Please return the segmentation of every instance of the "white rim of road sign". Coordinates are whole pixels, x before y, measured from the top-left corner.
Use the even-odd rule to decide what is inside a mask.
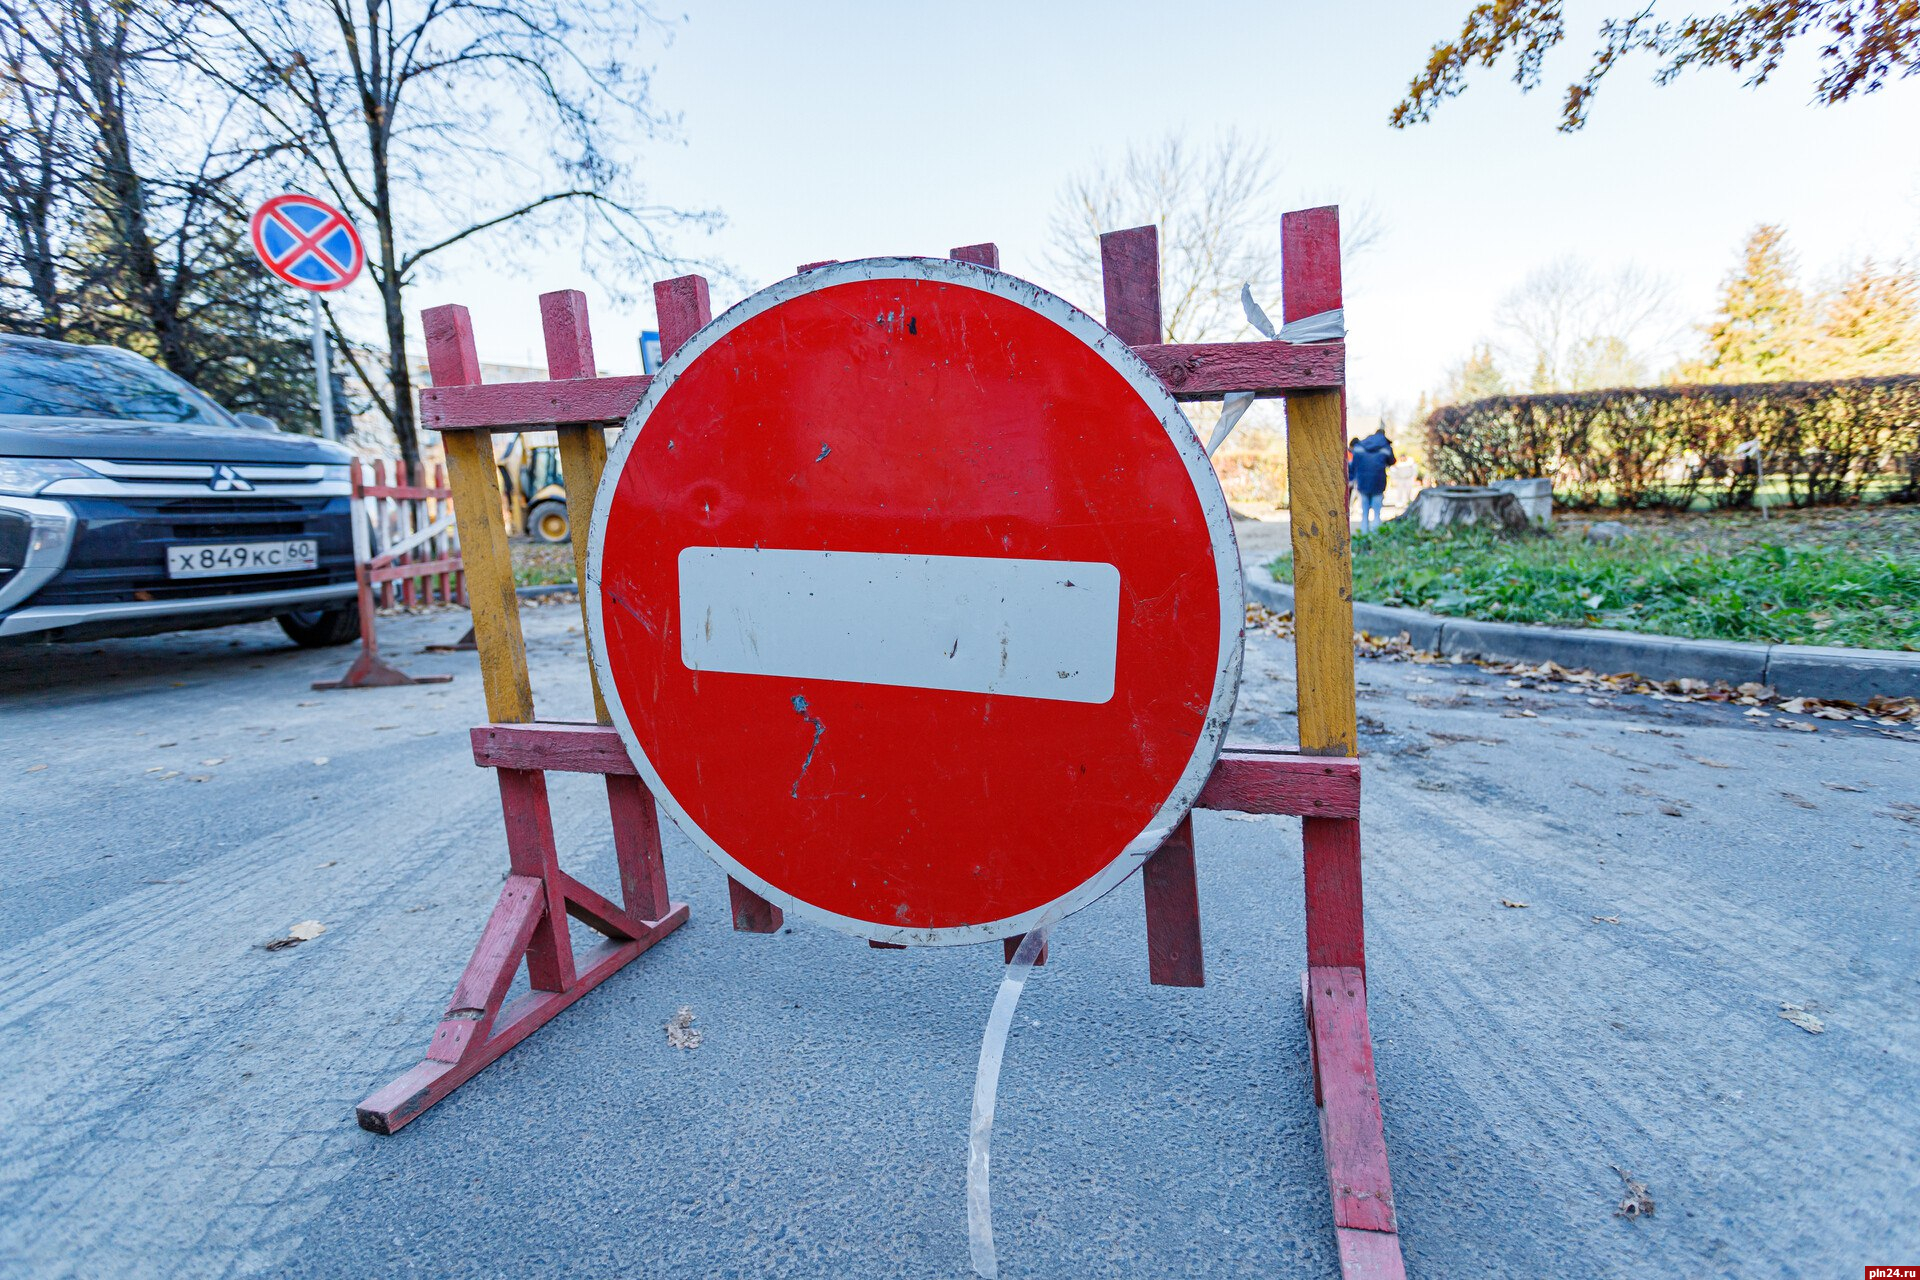
[[[612,448],[595,501],[589,539],[586,601],[594,666],[605,701],[636,767],[666,813],[687,838],[737,880],[771,902],[802,917],[875,941],[916,945],[958,945],[990,941],[1025,932],[1047,919],[1056,921],[1096,901],[1140,867],[1191,810],[1216,763],[1234,708],[1241,666],[1245,606],[1241,564],[1226,498],[1198,436],[1168,389],[1123,340],[1065,300],[1017,277],[969,263],[935,258],[875,258],[830,264],[783,280],[741,301],[692,335],[655,374]],[[1209,706],[1195,749],[1173,789],[1142,830],[1106,868],[1054,900],[998,921],[938,928],[905,928],[844,916],[808,903],[770,884],[737,861],[689,816],[641,747],[608,666],[599,574],[607,516],[625,463],[651,412],[683,371],[736,326],[796,297],[845,283],[894,279],[925,280],[974,288],[1023,305],[1060,325],[1099,353],[1154,410],[1184,464],[1206,519],[1221,601],[1218,658]]]

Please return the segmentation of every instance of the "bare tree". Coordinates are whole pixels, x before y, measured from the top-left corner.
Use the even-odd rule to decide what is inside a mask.
[[[1095,311],[1102,292],[1098,236],[1104,232],[1150,224],[1160,228],[1162,319],[1168,342],[1226,340],[1251,333],[1238,298],[1244,285],[1270,306],[1277,304],[1280,285],[1279,221],[1288,204],[1282,200],[1279,168],[1267,147],[1230,131],[1208,146],[1196,146],[1177,133],[1129,149],[1117,163],[1101,162],[1070,178],[1061,190],[1050,225],[1047,265],[1061,288]],[[1350,213],[1343,234],[1343,253],[1349,258],[1373,244],[1380,234],[1371,213],[1362,208]]]
[[[72,101],[61,82],[61,69],[68,57],[68,18],[63,10],[51,27],[37,30],[27,7],[13,0],[0,3],[0,139],[0,209],[8,234],[0,239],[0,287],[5,290],[4,312],[12,324],[56,338],[64,331],[64,303],[59,274],[65,216],[78,149]]]
[[[1511,380],[1536,392],[1581,390],[1643,384],[1654,373],[1653,363],[1677,333],[1671,317],[1671,290],[1665,281],[1630,265],[1611,272],[1598,271],[1577,258],[1564,257],[1534,271],[1502,301],[1494,314],[1504,358],[1513,373]]]
[[[301,428],[311,425],[310,374],[285,290],[271,288],[245,242],[249,178],[271,154],[232,147],[223,115],[193,110],[208,95],[176,51],[190,36],[165,0],[0,0],[0,98],[8,106],[0,132],[0,204],[5,218],[6,327],[61,339],[114,344],[142,352],[232,407],[259,410]]]
[[[645,203],[618,138],[655,136],[672,123],[651,104],[649,75],[620,56],[644,32],[665,33],[666,27],[641,0],[186,0],[219,38],[198,48],[198,63],[253,109],[261,136],[282,139],[296,161],[290,176],[317,184],[370,233],[368,272],[380,294],[387,361],[384,377],[371,376],[349,349],[349,358],[366,386],[391,388],[380,404],[408,461],[418,460],[404,292],[437,255],[481,233],[513,224],[534,232],[555,233],[563,220],[581,234],[583,250],[604,254],[637,279],[642,268],[683,265],[664,237],[674,227],[715,221],[713,216]]]
[[[1586,76],[1565,91],[1560,129],[1571,132],[1585,125],[1590,100],[1602,79],[1627,55],[1645,51],[1663,60],[1654,81],[1666,85],[1691,66],[1723,66],[1746,74],[1749,88],[1765,83],[1777,69],[1789,45],[1810,36],[1822,42],[1816,100],[1829,105],[1880,89],[1888,79],[1920,73],[1920,5],[1910,0],[1767,0],[1739,5],[1730,12],[1669,22],[1656,17],[1657,0],[1648,0],[1633,16],[1605,18],[1599,29],[1599,43]],[[1562,0],[1482,0],[1470,9],[1457,39],[1434,45],[1427,67],[1412,81],[1406,98],[1391,112],[1390,123],[1402,128],[1429,120],[1439,103],[1464,91],[1471,67],[1490,67],[1510,53],[1514,61],[1513,80],[1527,93],[1539,86],[1544,56],[1565,39]]]

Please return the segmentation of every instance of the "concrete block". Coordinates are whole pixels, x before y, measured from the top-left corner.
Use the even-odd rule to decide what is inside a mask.
[[[1920,652],[1861,649],[1819,646],[1773,645],[1770,650],[1766,679],[1781,695],[1833,699],[1864,703],[1874,696],[1920,697]]]

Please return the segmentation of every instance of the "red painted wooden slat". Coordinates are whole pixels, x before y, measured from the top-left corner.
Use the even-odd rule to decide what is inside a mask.
[[[435,387],[478,385],[482,379],[469,312],[465,306],[454,304],[424,309],[422,322],[431,378]]]
[[[1309,970],[1312,1018],[1323,1102],[1320,1120],[1336,1226],[1382,1232],[1396,1230],[1381,1111],[1367,1019],[1364,973],[1354,967],[1312,966]]]
[[[610,775],[605,779],[611,813],[616,856],[620,871],[623,900],[629,913],[642,920],[660,919],[671,909],[662,855],[662,847],[655,803],[650,792],[635,777]]]
[[[611,726],[556,722],[538,722],[530,724],[501,724],[477,726],[470,731],[476,764],[485,767],[531,769],[637,777],[617,729]]]
[[[784,924],[784,915],[782,910],[730,876],[728,882],[730,903],[733,927],[736,931],[766,934],[777,933]]]
[[[656,283],[654,289],[662,359],[668,358],[695,332],[711,320],[712,316],[708,285],[704,276],[690,275]]]
[[[1303,822],[1306,933],[1308,960],[1310,966],[1350,966],[1364,972],[1365,960],[1360,835],[1358,819],[1306,817]]]
[[[625,421],[651,381],[648,375],[623,375],[600,378],[584,378],[560,382],[538,381],[493,384],[472,387],[428,388],[421,392],[421,421],[426,428],[437,430],[481,428],[520,429],[583,424],[616,424]]]
[[[1168,840],[1146,861],[1142,869],[1150,982],[1155,985],[1195,987],[1205,986],[1200,911],[1197,890],[1192,819],[1190,815],[1182,820]]]
[[[989,242],[953,248],[948,256],[954,260],[963,261],[998,270],[1000,265],[999,251],[996,244]]]
[[[1359,809],[1359,763],[1343,758],[1302,757],[1286,746],[1254,745],[1226,749],[1195,806],[1201,808],[1336,818],[1357,816]],[[482,767],[532,769],[624,776],[637,775],[616,729],[609,726],[556,722],[482,725],[470,731],[475,760]]]
[[[1397,1233],[1341,1227],[1335,1227],[1343,1280],[1405,1280],[1406,1272]]]
[[[566,923],[565,904],[544,774],[531,770],[500,769],[496,774],[501,793],[511,873],[536,878],[544,883],[546,912],[533,934],[526,955],[530,987],[538,991],[564,991],[574,980],[574,957]]]
[[[1289,322],[1343,307],[1339,218],[1337,206],[1327,206],[1286,213],[1282,219],[1282,276],[1284,321]]]
[[[562,290],[541,294],[539,300],[549,378],[555,380],[593,378],[596,373],[586,296],[580,290]]]
[[[1196,807],[1205,809],[1334,818],[1353,818],[1359,815],[1360,775],[1358,761],[1342,758],[1243,753],[1230,746],[1222,755],[1201,792]]]
[[[437,1032],[427,1057],[455,1062],[464,1048],[455,1048],[453,1041],[465,1039],[447,1028],[447,1022],[457,1022],[477,1031],[483,1040],[492,1019],[488,1011],[497,1008],[517,970],[524,949],[544,909],[544,895],[539,881],[531,876],[509,875],[467,966],[457,984],[448,1005],[441,1032]]]
[[[557,872],[568,914],[617,941],[628,941],[645,933],[645,924],[566,872]]]
[[[438,573],[459,568],[462,563],[456,554],[431,561],[421,561],[379,564],[377,559],[373,566],[368,568],[369,580],[378,583],[417,578],[422,575]]]
[[[1250,342],[1147,345],[1135,345],[1134,349],[1177,398],[1183,400],[1216,399],[1231,391],[1253,391],[1257,395],[1272,396],[1291,391],[1335,389],[1345,383],[1345,342],[1302,344],[1282,342]]]
[[[1166,340],[1161,317],[1159,253],[1157,227],[1149,225],[1100,235],[1106,327],[1129,344],[1134,346],[1161,344]]]

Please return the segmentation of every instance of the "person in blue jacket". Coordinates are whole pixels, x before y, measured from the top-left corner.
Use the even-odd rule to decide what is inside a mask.
[[[1348,478],[1360,495],[1360,532],[1370,532],[1379,525],[1388,471],[1397,459],[1383,427],[1354,444],[1348,466]]]

